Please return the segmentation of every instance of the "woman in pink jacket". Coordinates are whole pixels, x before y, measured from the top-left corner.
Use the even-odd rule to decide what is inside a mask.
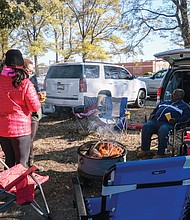
[[[5,162],[10,168],[16,164],[20,163],[27,167],[27,163],[29,155],[30,148],[31,134],[31,112],[36,112],[40,109],[41,105],[37,94],[35,89],[23,67],[24,65],[24,61],[21,52],[18,50],[13,50],[13,49],[6,52],[5,65],[0,75],[0,127],[0,142],[5,155]]]

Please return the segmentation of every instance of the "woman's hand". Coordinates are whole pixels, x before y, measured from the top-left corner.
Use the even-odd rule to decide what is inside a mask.
[[[38,92],[38,96],[41,103],[45,102],[46,98],[46,92],[44,91],[40,91],[42,92]]]

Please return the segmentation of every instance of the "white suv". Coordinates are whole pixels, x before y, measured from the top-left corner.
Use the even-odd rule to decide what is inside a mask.
[[[45,83],[47,99],[43,109],[47,109],[48,107],[53,106],[56,108],[61,107],[70,107],[82,105],[84,104],[84,96],[97,97],[99,92],[116,97],[128,97],[128,104],[132,104],[138,107],[143,107],[145,103],[147,96],[146,85],[144,82],[137,79],[127,70],[123,67],[106,63],[94,62],[77,62],[73,63],[58,63],[51,66],[48,71],[45,79]]]

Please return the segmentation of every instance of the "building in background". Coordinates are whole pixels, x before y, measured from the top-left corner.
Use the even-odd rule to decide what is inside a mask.
[[[139,76],[141,76],[148,72],[153,72],[151,73],[158,71],[158,70],[168,68],[169,66],[168,62],[161,60],[157,59],[155,60],[139,61],[135,62],[119,63],[116,64],[123,66],[127,69],[134,75],[138,77]]]

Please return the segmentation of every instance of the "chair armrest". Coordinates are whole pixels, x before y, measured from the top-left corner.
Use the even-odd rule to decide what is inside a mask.
[[[179,130],[180,129],[184,129],[188,127],[189,125],[190,127],[190,120],[189,120],[185,122],[179,122],[174,125],[174,129]]]
[[[75,200],[76,204],[77,211],[79,219],[82,216],[87,216],[87,212],[86,210],[85,203],[81,187],[80,182],[78,177],[73,177],[72,180],[74,195]]]

